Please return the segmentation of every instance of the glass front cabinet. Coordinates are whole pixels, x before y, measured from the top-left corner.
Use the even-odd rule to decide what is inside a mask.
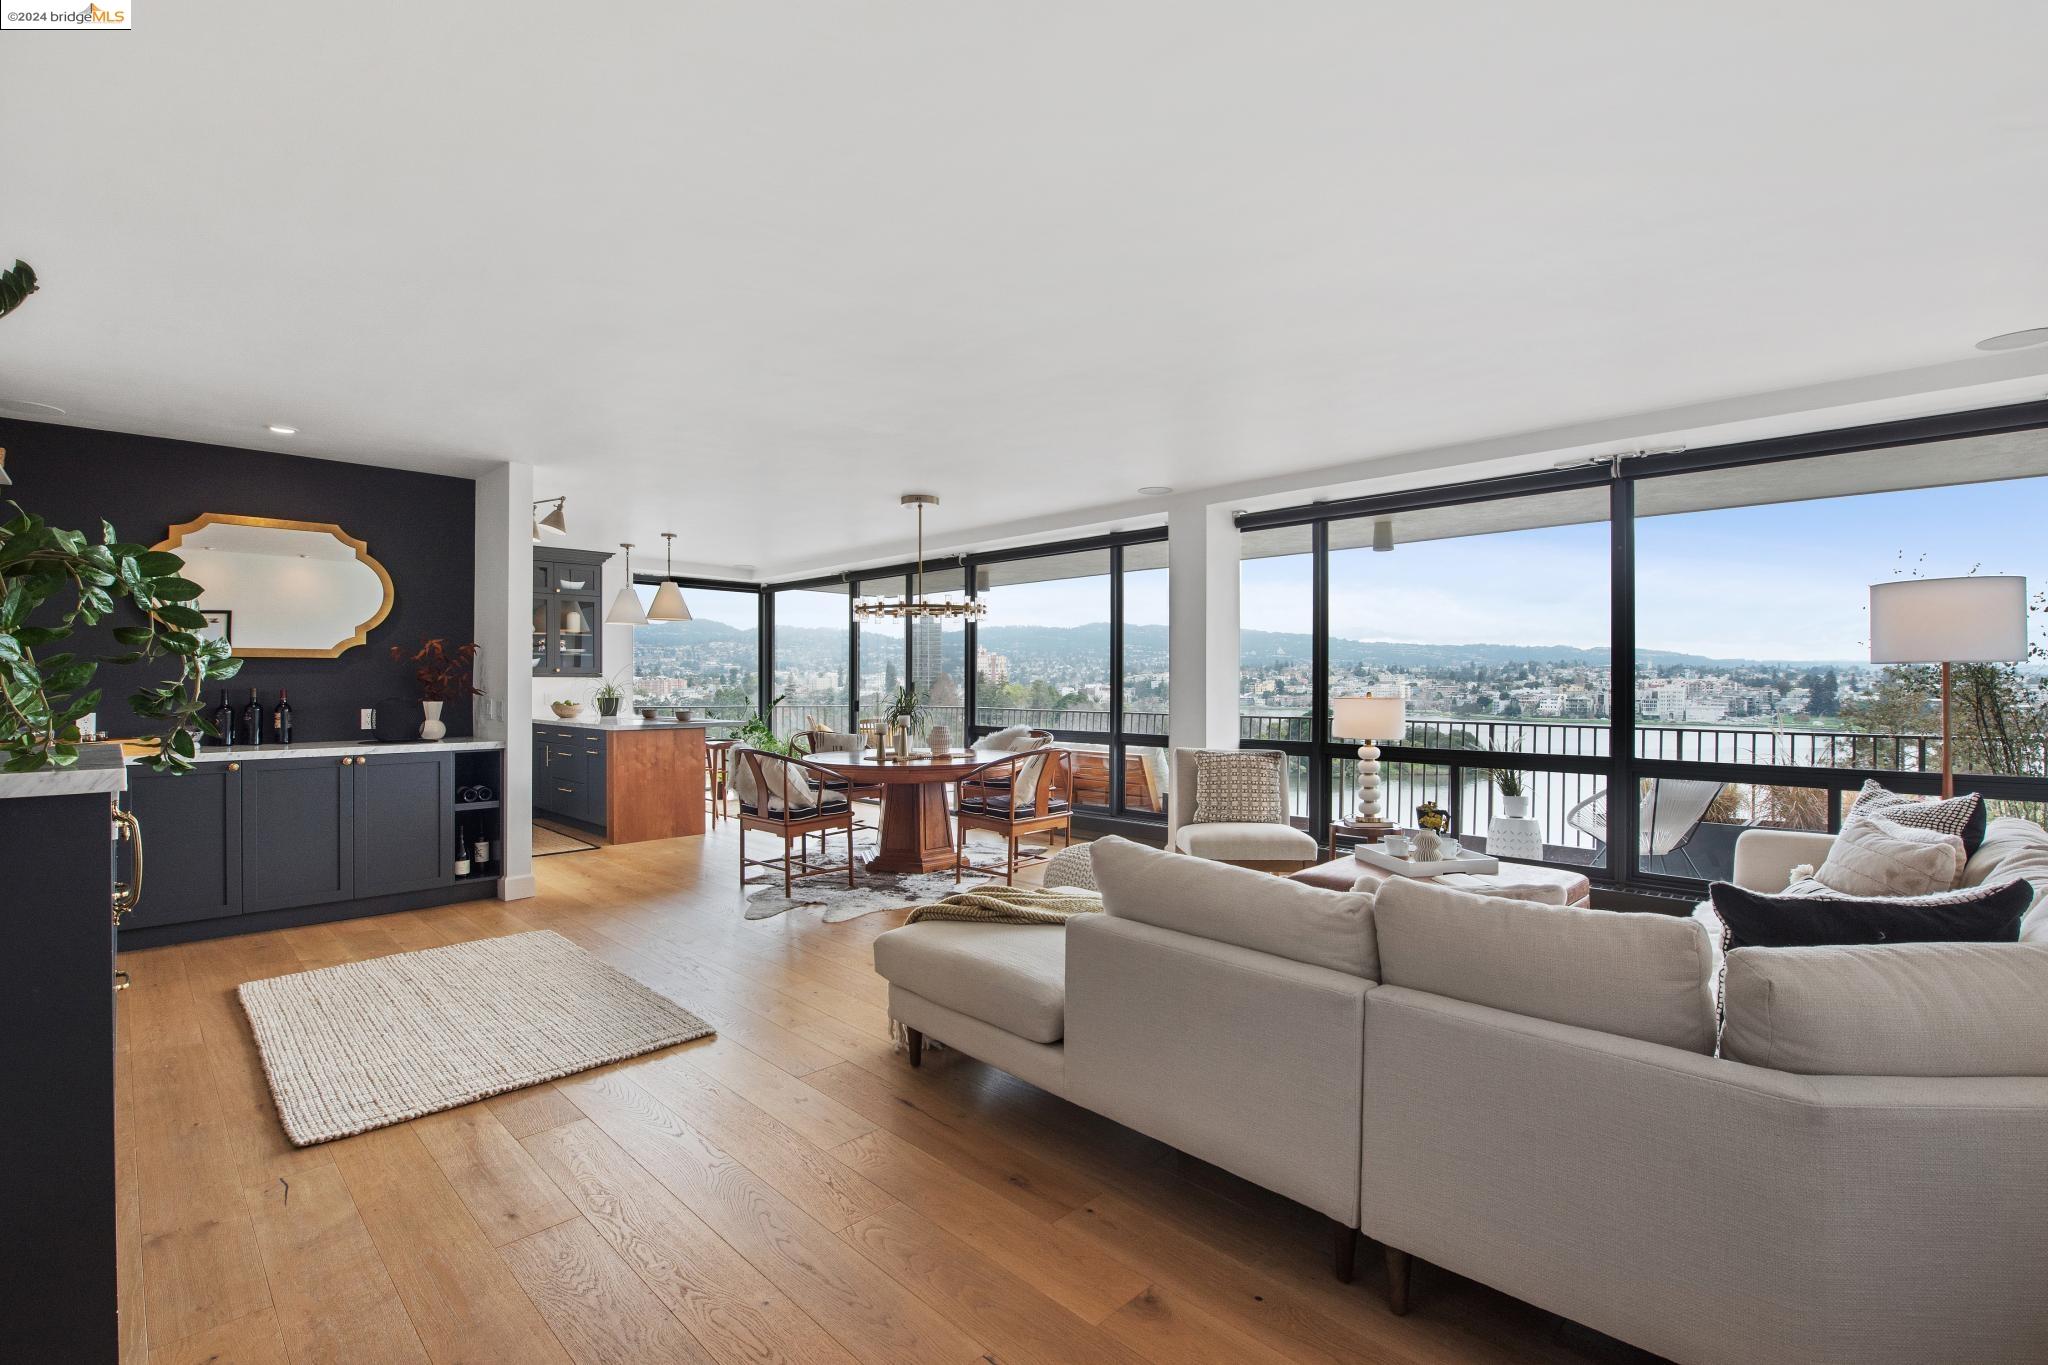
[[[607,552],[537,547],[534,552],[534,583],[532,617],[533,673],[538,677],[602,677],[602,565],[612,556]]]

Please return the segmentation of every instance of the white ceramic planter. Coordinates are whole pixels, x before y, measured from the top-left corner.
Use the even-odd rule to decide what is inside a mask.
[[[1541,859],[1543,852],[1543,842],[1540,822],[1534,819],[1503,815],[1494,817],[1489,823],[1487,835],[1487,851],[1491,856],[1532,859]]]
[[[1530,799],[1527,795],[1503,796],[1503,812],[1506,817],[1514,819],[1525,819],[1529,816],[1530,806]]]

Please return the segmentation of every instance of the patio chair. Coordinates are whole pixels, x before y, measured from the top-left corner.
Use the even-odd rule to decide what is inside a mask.
[[[1709,807],[1724,785],[1718,781],[1665,778],[1650,780],[1642,794],[1637,825],[1639,858],[1659,858],[1677,854],[1683,857],[1696,876],[1699,869],[1683,851],[1698,830]],[[1565,822],[1592,837],[1604,849],[1607,843],[1606,792],[1604,788],[1569,810]]]

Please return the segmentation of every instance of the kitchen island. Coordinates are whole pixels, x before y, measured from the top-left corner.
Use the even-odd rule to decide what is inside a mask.
[[[614,845],[705,833],[706,824],[706,731],[726,724],[714,721],[644,721],[629,716],[610,719],[542,720],[534,721],[533,778],[535,814],[599,832]]]

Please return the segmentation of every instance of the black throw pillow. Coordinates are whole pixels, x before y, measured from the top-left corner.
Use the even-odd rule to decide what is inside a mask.
[[[2014,942],[2035,895],[2031,883],[2017,880],[1918,897],[1869,898],[1765,895],[1719,881],[1710,885],[1710,900],[1725,929],[1725,948],[1872,945],[1917,942]]]

